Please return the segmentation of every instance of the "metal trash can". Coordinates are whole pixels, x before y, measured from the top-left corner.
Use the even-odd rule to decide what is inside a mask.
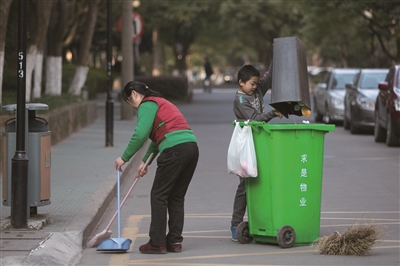
[[[48,105],[40,103],[31,103],[26,104],[25,139],[25,150],[29,160],[28,165],[28,206],[31,208],[50,204],[50,188],[51,150],[51,133],[48,129],[48,123],[44,118],[36,117],[36,111],[41,110],[48,110]],[[11,206],[11,190],[12,158],[14,157],[16,149],[16,117],[7,120],[4,124],[5,129],[2,134],[3,148],[3,182],[2,186],[3,190],[3,206]],[[17,108],[16,104],[3,106],[2,111],[15,112]]]
[[[296,37],[284,37],[274,39],[274,45],[273,56],[274,60],[273,67],[273,72],[271,96],[271,101],[270,105],[275,109],[282,113],[287,119],[290,114],[299,116],[303,116],[311,110],[310,97],[308,78],[306,49],[305,44]]]
[[[264,122],[248,122],[252,127],[258,167],[258,177],[246,179],[246,191],[248,222],[243,222],[238,225],[237,232],[237,237],[240,243],[247,243],[251,242],[277,244],[283,248],[310,244],[319,238],[320,228],[320,221],[324,143],[325,134],[335,129],[335,125],[315,124],[268,124]]]

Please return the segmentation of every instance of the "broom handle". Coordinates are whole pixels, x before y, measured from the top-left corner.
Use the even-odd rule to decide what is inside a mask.
[[[136,176],[134,180],[134,182],[127,193],[119,206],[122,207],[122,206],[125,202],[139,179],[139,176]],[[118,209],[115,213],[107,226],[104,231],[107,232],[118,213]],[[146,162],[143,166],[142,169],[143,170],[147,167],[150,161],[153,156],[153,153],[151,153]]]
[[[120,238],[120,172],[117,168],[116,172],[117,170],[117,207],[118,221],[117,219],[118,225],[118,238]]]

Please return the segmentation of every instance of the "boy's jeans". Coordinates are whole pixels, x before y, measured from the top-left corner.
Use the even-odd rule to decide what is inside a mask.
[[[243,218],[245,214],[246,210],[246,192],[245,179],[239,176],[240,182],[237,189],[234,201],[232,218],[231,223],[232,226],[238,226],[239,223],[243,222]]]

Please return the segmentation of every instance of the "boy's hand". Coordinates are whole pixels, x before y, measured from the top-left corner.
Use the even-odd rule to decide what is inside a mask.
[[[278,119],[282,119],[283,115],[278,111],[274,109],[273,111],[275,116],[278,117],[280,118]]]

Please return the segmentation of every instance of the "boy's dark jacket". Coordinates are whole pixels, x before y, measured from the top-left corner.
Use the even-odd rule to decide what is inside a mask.
[[[268,113],[264,113],[264,102],[263,98],[272,85],[272,62],[268,70],[265,74],[260,80],[255,91],[254,91],[253,95],[248,95],[244,93],[236,92],[235,98],[233,104],[233,110],[235,114],[237,120],[244,120],[263,121],[267,122],[276,116],[272,110]]]

